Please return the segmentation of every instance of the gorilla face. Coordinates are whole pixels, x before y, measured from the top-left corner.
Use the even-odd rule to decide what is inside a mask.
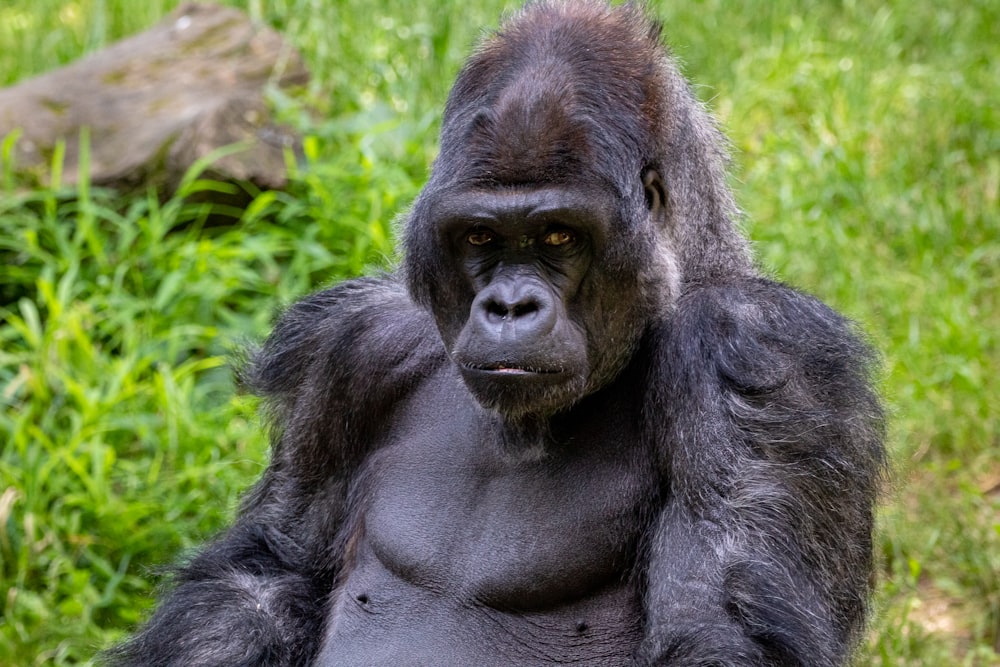
[[[601,244],[606,213],[590,209],[561,190],[544,189],[525,192],[497,193],[468,193],[452,198],[438,220],[445,247],[456,259],[457,276],[473,298],[460,330],[446,332],[450,351],[470,389],[482,405],[505,412],[550,411],[584,392],[590,365],[585,324],[570,315],[579,312],[578,296],[595,254],[595,244]]]
[[[605,188],[598,186],[584,189],[561,186],[521,187],[509,188],[465,188],[424,198],[426,220],[436,228],[435,246],[443,259],[431,303],[444,343],[470,391],[482,405],[509,417],[552,414],[607,383],[619,372],[645,326],[635,271],[615,271],[607,260],[610,233],[621,226],[618,200]]]

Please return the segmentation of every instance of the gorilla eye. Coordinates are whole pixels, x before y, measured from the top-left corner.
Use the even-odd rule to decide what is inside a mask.
[[[469,244],[475,246],[483,246],[492,242],[495,238],[494,234],[489,231],[479,230],[481,231],[473,231],[467,235],[466,239]]]
[[[556,247],[566,245],[572,243],[575,239],[574,235],[567,231],[561,230],[547,233],[542,240],[545,245]]]

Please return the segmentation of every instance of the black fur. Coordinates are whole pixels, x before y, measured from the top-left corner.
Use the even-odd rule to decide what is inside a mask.
[[[245,372],[245,382],[267,399],[274,427],[271,465],[245,501],[234,526],[181,569],[155,615],[134,638],[106,656],[115,665],[356,665],[585,664],[834,666],[845,664],[863,629],[871,577],[873,506],[884,464],[882,413],[868,374],[873,358],[850,324],[817,300],[759,276],[735,227],[737,212],[725,181],[724,141],[659,43],[659,30],[637,6],[557,1],[532,3],[478,50],[460,74],[446,108],[440,157],[407,222],[404,264],[399,274],[349,281],[291,307]]]

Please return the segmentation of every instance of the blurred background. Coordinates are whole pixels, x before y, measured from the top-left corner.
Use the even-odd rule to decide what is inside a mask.
[[[303,156],[283,192],[245,188],[247,205],[214,212],[197,194],[226,186],[193,176],[169,198],[150,191],[115,193],[86,183],[41,185],[12,170],[12,138],[0,142],[0,349],[0,665],[83,664],[142,620],[152,605],[158,570],[227,525],[240,496],[266,466],[267,444],[253,398],[237,394],[229,365],[248,342],[262,338],[282,306],[331,282],[394,264],[394,221],[418,192],[434,156],[440,114],[451,81],[468,49],[516,3],[493,0],[234,0],[227,2],[279,31],[300,50],[313,78],[299,89],[272,90],[268,99],[278,117],[304,135]],[[880,512],[878,591],[873,622],[858,665],[1000,665],[1000,213],[1000,4],[992,0],[778,0],[768,3],[650,2],[666,25],[665,38],[733,142],[733,182],[762,265],[776,277],[814,293],[861,324],[884,357],[880,378],[891,413],[892,482]],[[59,67],[151,26],[180,3],[170,0],[4,0],[0,5],[0,86],[8,86]]]

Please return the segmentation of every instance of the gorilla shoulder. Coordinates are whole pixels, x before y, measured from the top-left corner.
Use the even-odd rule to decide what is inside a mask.
[[[266,342],[252,357],[241,375],[242,382],[250,390],[267,400],[278,426],[283,426],[289,414],[306,408],[303,402],[314,402],[319,395],[324,400],[333,400],[352,411],[368,411],[386,408],[422,377],[447,360],[432,320],[426,312],[413,303],[403,285],[390,275],[381,277],[350,280],[315,294],[293,305],[283,314]]]

